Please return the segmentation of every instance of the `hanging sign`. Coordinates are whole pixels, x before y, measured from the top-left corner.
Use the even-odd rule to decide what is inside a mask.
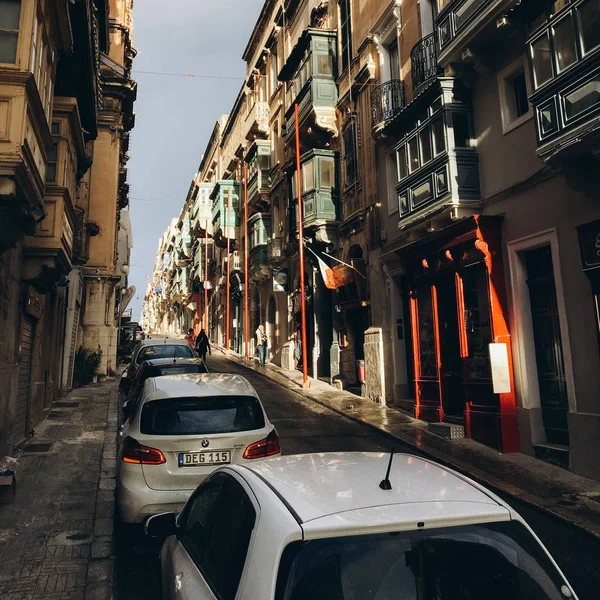
[[[273,292],[284,292],[287,290],[287,286],[289,274],[289,270],[282,268],[273,268]]]
[[[510,373],[508,355],[508,351],[506,343],[490,343],[489,347],[493,386],[494,393],[511,393]]]
[[[600,219],[578,227],[578,235],[583,267],[584,270],[600,268]]]

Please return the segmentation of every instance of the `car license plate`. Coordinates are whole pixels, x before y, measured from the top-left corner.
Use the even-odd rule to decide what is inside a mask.
[[[230,463],[230,451],[212,451],[210,452],[202,452],[180,453],[178,459],[178,467],[189,467],[205,465],[227,464]]]

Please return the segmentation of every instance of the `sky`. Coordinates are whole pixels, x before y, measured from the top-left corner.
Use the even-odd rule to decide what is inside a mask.
[[[133,64],[133,77],[138,83],[138,93],[135,105],[136,121],[131,137],[128,167],[133,243],[129,284],[136,286],[136,293],[131,303],[134,321],[140,318],[147,281],[151,279],[159,239],[173,218],[178,216],[217,119],[231,109],[245,77],[245,64],[241,57],[258,16],[264,0],[139,0],[134,3],[134,45],[138,52]]]

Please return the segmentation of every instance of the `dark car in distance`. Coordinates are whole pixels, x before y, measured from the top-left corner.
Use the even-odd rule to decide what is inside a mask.
[[[123,412],[126,418],[128,416],[131,400],[134,399],[148,378],[170,375],[197,374],[209,373],[207,366],[201,358],[174,357],[172,358],[159,358],[142,361],[137,370],[134,381],[132,383],[126,400],[123,406]]]
[[[132,386],[140,366],[143,362],[148,360],[165,359],[177,362],[184,358],[196,358],[197,354],[195,352],[186,340],[174,338],[154,339],[146,339],[137,343],[133,350],[131,360],[127,368],[122,375],[119,386],[120,391],[128,393]]]

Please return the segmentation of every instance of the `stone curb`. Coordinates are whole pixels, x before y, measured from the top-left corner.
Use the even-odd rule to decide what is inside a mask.
[[[114,546],[113,540],[115,501],[114,494],[116,474],[116,458],[118,403],[118,393],[116,389],[110,392],[110,399],[108,405],[100,474],[98,482],[94,520],[94,533],[92,543],[92,553],[89,562],[87,582],[85,594],[85,600],[113,600],[114,596],[113,588],[115,579],[114,574],[115,569]],[[104,384],[114,383],[114,380],[106,380]]]
[[[425,457],[456,471],[482,485],[499,495],[507,495],[522,503],[538,510],[595,538],[600,540],[600,524],[596,525],[594,530],[582,523],[566,510],[562,512],[544,504],[537,498],[516,487],[473,467],[468,470],[455,462],[449,460],[445,457],[418,446],[410,440],[381,428],[376,425],[334,406],[308,390],[302,389],[296,381],[280,372],[280,368],[268,364],[264,367],[260,368],[252,358],[249,364],[239,355],[216,345],[212,346],[221,352],[225,358],[234,362],[247,369],[269,378],[303,398],[307,398],[326,408],[330,409],[337,414],[380,433],[394,441],[399,442]],[[351,398],[352,394],[338,390],[331,386],[332,390],[340,394],[346,394]],[[356,397],[356,401],[364,401],[364,398]]]

